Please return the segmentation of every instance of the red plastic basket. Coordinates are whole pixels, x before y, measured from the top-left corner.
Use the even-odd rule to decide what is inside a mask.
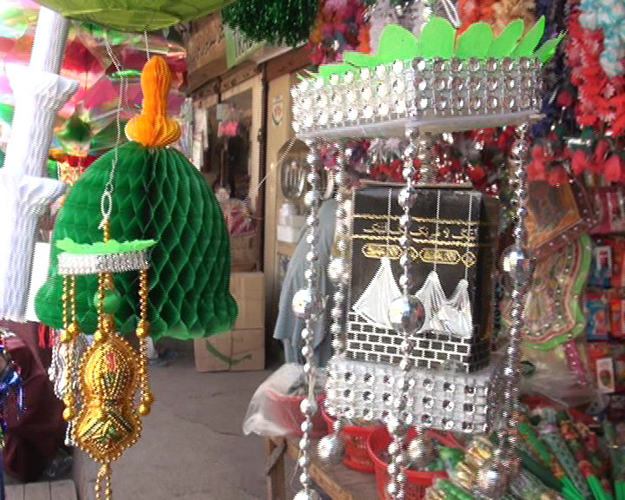
[[[375,466],[375,471],[378,493],[380,500],[390,500],[386,492],[386,488],[390,478],[387,472],[387,463],[382,460],[380,456],[388,447],[391,441],[390,435],[386,429],[379,429],[370,435],[368,442],[368,449],[371,459]],[[405,500],[420,500],[424,498],[427,488],[433,484],[437,478],[447,478],[447,474],[443,472],[428,472],[418,471],[407,469],[406,472]],[[408,433],[408,439],[413,439],[417,432],[413,430]]]
[[[301,411],[300,406],[304,396],[287,396],[276,393],[272,391],[268,391],[269,396],[276,404],[278,410],[275,415],[276,423],[281,427],[287,430],[288,435],[300,437],[303,435],[301,425],[304,421],[304,416]],[[327,434],[327,426],[320,411],[312,418],[313,430],[310,435],[311,438],[316,439],[323,437]],[[320,408],[322,408],[325,397],[319,394],[317,401]]]
[[[374,473],[375,467],[373,462],[370,457],[368,446],[369,437],[376,431],[385,428],[381,427],[358,427],[350,426],[343,428],[342,434],[345,445],[345,456],[342,462],[349,468],[366,473]],[[333,433],[333,427],[334,419],[327,414],[324,407],[322,411],[323,416],[327,424],[329,433]]]

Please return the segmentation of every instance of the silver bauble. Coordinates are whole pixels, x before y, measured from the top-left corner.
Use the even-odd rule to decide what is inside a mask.
[[[301,319],[305,319],[308,317],[313,317],[320,313],[321,308],[320,301],[314,298],[312,292],[308,289],[301,289],[293,295],[292,304],[292,309],[295,316]]]
[[[412,187],[405,187],[400,190],[398,196],[398,202],[400,206],[404,210],[412,208],[417,198],[417,190]]]
[[[423,305],[419,299],[413,296],[406,296],[404,295],[391,302],[388,315],[390,323],[395,330],[399,332],[416,332],[422,327],[425,317],[425,310]]]
[[[293,500],[321,500],[321,499],[320,495],[314,490],[310,489],[308,491],[304,490],[301,490],[295,495]]]
[[[317,447],[318,457],[328,465],[336,465],[342,461],[345,451],[345,444],[340,434],[332,434],[324,437],[320,440]]]
[[[503,477],[500,470],[497,467],[495,461],[491,459],[486,461],[478,471],[477,478],[477,484],[476,486],[478,491],[483,497],[490,498],[499,498],[499,496],[502,486]]]
[[[502,258],[502,268],[509,276],[513,283],[517,283],[523,286],[527,285],[531,279],[533,268],[533,261],[524,250],[513,247],[510,247],[504,251]]]
[[[435,460],[436,456],[436,450],[432,441],[427,434],[426,434],[415,437],[409,444],[408,449],[408,456],[412,468],[419,470],[423,470]]]
[[[328,275],[333,284],[339,284],[345,282],[346,274],[346,266],[345,261],[341,258],[333,258],[328,267]]]

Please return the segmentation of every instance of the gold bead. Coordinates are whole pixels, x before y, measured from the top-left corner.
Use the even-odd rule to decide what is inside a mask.
[[[139,405],[138,410],[139,414],[144,417],[149,415],[151,410],[151,409],[150,405],[145,402],[144,402]]]
[[[97,408],[93,410],[92,414],[93,418],[99,421],[103,421],[104,419],[104,413],[102,409],[101,408]]]
[[[114,331],[115,329],[115,322],[112,316],[108,315],[107,315],[103,317],[103,319],[102,324],[103,328],[106,333],[110,333]]]
[[[155,400],[155,398],[152,392],[148,390],[146,394],[144,395],[143,400],[149,404],[151,405]]]
[[[97,330],[94,334],[94,338],[95,342],[99,343],[104,341],[107,337],[105,333],[103,331],[99,330]]]
[[[73,409],[69,407],[66,407],[63,411],[63,418],[66,422],[75,418],[75,413]]]
[[[73,338],[74,338],[80,334],[80,327],[75,323],[71,323],[67,328],[67,333]]]
[[[150,323],[146,321],[142,320],[141,320],[138,325],[136,330],[136,334],[138,338],[145,338],[149,336],[151,331]]]
[[[61,343],[65,344],[70,343],[73,339],[72,335],[70,334],[69,330],[65,330],[61,332],[59,339]]]

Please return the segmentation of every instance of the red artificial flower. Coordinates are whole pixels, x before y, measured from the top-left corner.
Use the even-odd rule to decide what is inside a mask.
[[[573,154],[572,163],[572,169],[575,175],[579,176],[583,174],[585,170],[590,168],[590,163],[587,154],[583,150],[579,149]]]
[[[591,165],[591,168],[594,173],[600,174],[604,172],[605,168],[605,163],[608,154],[610,150],[610,145],[608,141],[602,138],[597,144],[594,154],[594,161]]]
[[[623,176],[623,164],[622,159],[619,155],[613,154],[608,159],[605,163],[604,174],[607,182],[617,182],[621,180]]]
[[[557,98],[557,102],[561,107],[566,108],[570,107],[572,106],[574,101],[572,96],[570,92],[569,92],[565,90],[560,92]]]
[[[568,182],[568,175],[565,168],[560,165],[558,165],[550,169],[548,176],[548,181],[550,185],[555,186],[559,186]]]
[[[544,163],[540,162],[532,161],[527,167],[527,173],[529,182],[538,181],[543,181],[547,180],[546,169]]]
[[[483,167],[477,165],[475,166],[469,166],[467,170],[468,175],[471,180],[474,184],[478,184],[484,180],[486,176],[486,173]]]

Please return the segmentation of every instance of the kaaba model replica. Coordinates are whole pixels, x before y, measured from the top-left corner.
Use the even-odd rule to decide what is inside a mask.
[[[504,498],[509,478],[517,473],[515,453],[523,300],[531,269],[525,241],[526,187],[524,164],[528,146],[525,136],[528,124],[540,116],[542,63],[551,57],[560,39],[550,40],[536,51],[545,25],[542,19],[523,36],[523,21],[515,21],[496,39],[489,25],[477,22],[459,36],[449,22],[433,16],[417,38],[401,27],[389,24],[382,34],[377,55],[346,53],[342,64],[323,66],[293,90],[295,132],[309,144],[307,240],[309,244],[307,286],[293,297],[294,312],[306,321],[303,337],[304,370],[313,381],[316,371],[312,359],[312,327],[322,307],[331,307],[334,356],[327,367],[326,408],[335,419],[334,434],[321,440],[318,450],[323,459],[335,460],[342,452],[341,430],[346,420],[384,420],[391,435],[388,499],[404,499],[407,458],[414,464],[427,450],[423,430],[435,429],[477,434],[497,430],[499,443],[473,492],[482,498]],[[516,242],[504,257],[514,284],[509,342],[501,356],[491,355],[493,333],[492,306],[498,202],[464,186],[433,185],[434,160],[431,148],[437,133],[515,125],[516,139],[512,152]],[[345,145],[349,138],[406,137],[402,186],[374,185],[349,193],[344,168],[352,153]],[[331,140],[337,149],[337,257],[330,263],[329,274],[335,284],[334,296],[326,301],[319,295],[317,256],[320,167],[320,145]],[[318,499],[309,478],[311,418],[317,410],[312,388],[301,406],[305,417],[299,464],[304,468],[297,500]],[[419,436],[406,447],[407,428],[416,426]],[[420,160],[420,179],[416,179],[415,159]]]

